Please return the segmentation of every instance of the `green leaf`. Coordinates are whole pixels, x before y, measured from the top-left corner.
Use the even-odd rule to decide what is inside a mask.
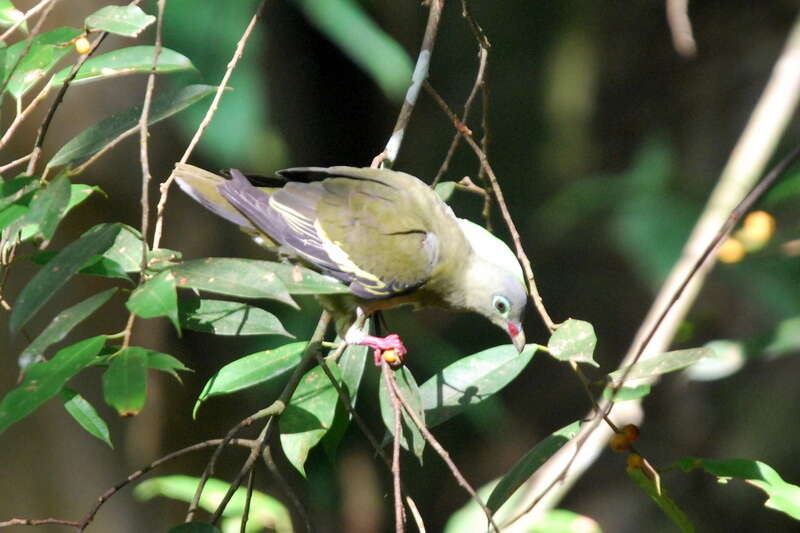
[[[795,352],[800,351],[800,316],[794,316],[779,322],[777,326],[771,341],[764,350],[765,354],[769,357],[773,358],[783,356]]]
[[[596,341],[596,336],[593,327],[590,323],[581,320],[569,319],[557,328],[548,341],[548,352],[559,360],[580,363],[587,363],[597,367],[599,366],[593,357]]]
[[[0,28],[7,28],[12,26],[18,22],[24,16],[22,12],[15,8],[10,0],[0,0]],[[27,33],[27,27],[24,22],[21,28]]]
[[[119,264],[112,260],[100,255],[96,255],[89,259],[85,265],[78,271],[79,274],[94,275],[116,279],[123,279],[132,283],[131,279]],[[47,250],[34,254],[30,259],[35,263],[41,265],[45,265],[53,259],[57,255],[57,251]]]
[[[503,345],[482,351],[457,360],[420,385],[420,393],[425,414],[426,426],[432,428],[457,415],[472,405],[480,403],[502,389],[518,375],[528,364],[537,351],[537,345],[528,345],[522,353],[518,353],[514,345]]]
[[[82,184],[70,184],[70,196],[66,212],[69,213],[71,210],[79,205],[89,197],[93,192],[104,192],[99,187]]]
[[[713,354],[696,362],[685,370],[685,374],[689,379],[697,381],[713,381],[727,377],[739,371],[745,364],[746,357],[743,342],[719,339],[706,343],[705,347],[710,348]]]
[[[97,336],[80,342],[60,350],[51,360],[35,364],[29,368],[21,384],[6,395],[0,403],[0,433],[16,422],[29,415],[45,402],[59,393],[68,380],[80,371],[91,364],[105,343],[105,336]]]
[[[591,518],[565,509],[553,509],[548,511],[527,530],[526,533],[603,533],[598,523]]]
[[[347,346],[337,362],[339,367],[342,380],[341,385],[348,395],[351,407],[355,407],[368,355],[372,351],[368,346],[351,344]],[[326,452],[331,458],[335,458],[335,453],[348,428],[351,417],[350,411],[339,401],[333,424],[323,440],[322,444]],[[364,331],[370,331],[369,318],[367,324],[363,327]]]
[[[199,522],[189,522],[170,528],[166,533],[222,533],[221,530],[211,524]]]
[[[336,410],[338,395],[336,390],[322,368],[318,366],[307,372],[300,382],[279,420],[280,436],[282,448],[289,462],[305,477],[304,465],[310,450],[317,445],[331,427]],[[336,379],[340,381],[340,372],[335,362],[329,361],[327,365]]]
[[[163,316],[168,317],[175,327],[179,335],[181,331],[178,316],[178,308],[175,275],[171,272],[165,271],[141,285],[133,292],[126,303],[126,307],[133,313],[142,318],[153,318]]]
[[[63,249],[44,267],[36,274],[20,293],[11,314],[9,323],[12,333],[17,331],[28,322],[55,293],[73,276],[77,273],[90,258],[105,251],[110,247],[120,230],[120,226],[113,224],[100,224],[87,231],[76,241],[70,244]]]
[[[181,383],[182,381],[177,371],[191,371],[191,369],[187,367],[179,360],[171,355],[151,350],[146,350],[147,354],[147,364],[148,368],[168,373]]]
[[[61,147],[47,164],[47,168],[62,165],[74,166],[84,162],[103,148],[111,141],[123,133],[138,125],[143,105],[139,103],[121,112],[104,119],[83,131]],[[199,102],[214,92],[217,87],[206,85],[192,85],[187,87],[171,90],[157,95],[153,98],[148,119],[148,124],[153,125]]]
[[[630,372],[626,376],[626,381],[631,381],[639,379],[652,377],[682,369],[696,362],[705,357],[714,357],[714,352],[709,348],[702,347],[697,348],[673,351],[660,354],[638,362],[631,366],[620,369],[609,374],[609,378],[616,384],[620,381],[628,370],[630,368]]]
[[[238,302],[191,298],[181,299],[179,306],[179,318],[183,327],[187,329],[219,335],[233,335],[237,336],[252,335],[281,335],[294,338],[294,336],[287,332],[277,317],[263,309]]]
[[[134,495],[137,499],[146,501],[156,497],[165,497],[188,503],[192,501],[199,482],[198,478],[180,475],[171,475],[146,480],[135,487]],[[250,522],[259,527],[253,531],[263,531],[266,526],[276,533],[294,533],[289,513],[285,506],[276,499],[259,491],[253,491],[250,509]],[[200,508],[210,513],[214,512],[229,488],[231,484],[211,477],[207,481],[198,504]],[[241,486],[234,494],[222,514],[223,517],[241,517],[244,512],[247,488]],[[238,523],[235,528],[230,530],[226,528],[225,531],[239,531]],[[198,532],[206,533],[213,530],[199,529]],[[195,523],[190,523],[184,525],[202,525]],[[184,533],[193,530],[180,530]]]
[[[425,411],[423,411],[420,390],[413,376],[406,366],[394,371],[398,391],[416,413],[422,422],[426,423]],[[402,414],[402,425],[401,444],[406,450],[410,449],[408,443],[411,442],[411,448],[421,463],[425,444],[422,434],[410,416],[400,406]],[[379,397],[382,419],[390,434],[394,437],[395,425],[395,413],[391,398],[384,378],[381,376],[379,388]]]
[[[648,383],[633,387],[623,387],[619,390],[614,398],[614,402],[621,402],[639,399],[648,395],[651,391],[651,387]],[[613,389],[607,387],[603,392],[603,399],[611,400]]]
[[[401,100],[411,82],[412,66],[409,56],[399,44],[376,25],[359,4],[352,0],[294,0],[309,20],[324,34],[336,44],[351,60],[362,68],[380,87],[386,95],[396,101]]]
[[[129,37],[137,37],[141,32],[155,21],[156,17],[146,14],[138,6],[117,6],[113,5],[104,7],[85,18],[85,23],[86,27],[92,30],[106,31],[118,35]]]
[[[506,473],[493,490],[487,502],[487,506],[493,513],[497,512],[500,508],[529,477],[565,444],[575,436],[580,428],[580,420],[558,430],[541,441],[529,451]]]
[[[143,407],[146,400],[148,359],[148,350],[140,347],[128,347],[114,357],[103,375],[103,390],[105,401],[112,407],[116,409],[120,416],[135,416]]]
[[[104,421],[98,414],[92,405],[73,389],[66,387],[61,390],[60,395],[66,410],[88,433],[106,443],[109,447],[113,448],[108,427]]]
[[[85,83],[124,75],[140,73],[149,73],[152,69],[154,46],[134,46],[115,50],[99,56],[92,57],[85,62],[71,83],[73,85]],[[156,73],[167,73],[195,69],[190,60],[181,54],[167,48],[162,48],[155,68]],[[50,84],[56,86],[62,85],[73,67],[68,67],[58,72]]]
[[[683,533],[693,533],[695,529],[692,523],[686,515],[678,506],[667,493],[663,486],[658,486],[644,473],[642,469],[634,468],[627,468],[626,471],[636,485],[646,493],[678,527]]]
[[[35,177],[26,176],[0,183],[0,210],[3,210],[15,203],[22,202],[26,205],[30,202],[25,200],[25,197],[29,195],[40,187],[41,183],[39,179]]]
[[[307,342],[297,342],[281,346],[273,350],[260,351],[243,357],[224,366],[208,381],[199,396],[193,410],[193,417],[196,417],[198,409],[204,401],[214,396],[229,394],[262,384],[283,375],[294,368],[299,363]]]
[[[120,231],[111,247],[102,255],[115,262],[126,272],[139,272],[141,269],[144,245],[142,241],[140,232],[132,227],[122,224]]]
[[[716,460],[693,457],[687,457],[676,462],[677,466],[687,472],[700,468],[712,475],[719,477],[722,483],[729,478],[741,479],[765,492],[768,498],[764,506],[784,513],[796,520],[800,520],[800,486],[788,483],[771,467],[763,462],[746,459]]]
[[[445,181],[437,184],[434,188],[434,190],[441,200],[441,201],[446,202],[450,199],[456,188],[456,183],[452,181]]]
[[[45,77],[61,58],[72,51],[71,41],[82,33],[78,28],[64,27],[49,31],[34,38],[26,56],[19,60],[28,43],[24,40],[8,47],[5,57],[5,72],[9,74],[19,59],[17,67],[10,76],[7,86],[7,90],[15,99],[20,100],[24,94]]]
[[[77,304],[66,309],[57,315],[51,322],[21,353],[18,360],[20,368],[23,372],[32,364],[43,358],[45,350],[50,346],[64,339],[73,328],[87,318],[111,298],[117,289],[112,288],[95,295]]]
[[[173,268],[172,272],[176,275],[178,287],[191,288],[244,298],[268,298],[283,302],[297,308],[296,304],[289,294],[286,287],[274,270],[272,266],[278,264],[264,261],[250,261],[241,259],[207,258],[187,261]]]
[[[65,173],[48,184],[46,188],[42,189],[35,195],[30,204],[30,209],[26,216],[24,223],[38,226],[37,232],[46,242],[52,238],[61,219],[66,213],[69,203],[71,191],[69,180]]]

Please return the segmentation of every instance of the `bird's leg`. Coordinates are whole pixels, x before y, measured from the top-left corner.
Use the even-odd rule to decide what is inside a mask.
[[[376,366],[380,366],[383,360],[383,352],[389,350],[393,350],[397,356],[399,363],[402,363],[407,350],[399,336],[395,334],[391,334],[385,337],[372,336],[363,331],[366,316],[360,306],[357,310],[357,319],[345,334],[345,342],[349,345],[363,345],[373,348],[374,361]]]

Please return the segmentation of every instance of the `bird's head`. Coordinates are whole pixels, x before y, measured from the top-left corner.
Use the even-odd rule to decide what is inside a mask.
[[[466,286],[464,306],[468,309],[480,313],[506,332],[519,353],[523,350],[526,341],[521,321],[528,297],[522,271],[515,256],[505,243],[480,226],[464,219],[459,219],[460,226],[471,245],[474,253],[470,262],[466,269]]]

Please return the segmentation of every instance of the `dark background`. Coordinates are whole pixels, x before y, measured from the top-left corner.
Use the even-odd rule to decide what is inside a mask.
[[[544,301],[555,321],[574,316],[593,323],[598,336],[597,357],[604,371],[615,369],[667,271],[674,262],[770,74],[797,13],[796,1],[692,1],[690,10],[699,52],[695,59],[682,58],[673,48],[662,1],[549,2],[472,0],[473,11],[492,43],[489,72],[491,137],[490,156],[531,259]],[[113,451],[86,434],[53,402],[0,436],[0,516],[79,518],[105,489],[163,453],[218,435],[268,402],[265,390],[210,401],[192,421],[191,405],[210,374],[236,357],[286,341],[278,338],[232,340],[188,332],[180,340],[164,320],[139,321],[133,343],[174,354],[195,371],[180,385],[165,375],[151,376],[147,407],[136,419],[118,419],[100,397],[99,372],[88,372],[74,384],[111,423]],[[269,2],[217,117],[190,161],[210,169],[237,167],[264,174],[288,166],[341,164],[366,166],[387,142],[400,104],[388,96],[303,15],[296,2]],[[641,450],[659,467],[685,456],[758,458],[774,467],[789,482],[799,483],[797,410],[800,361],[795,355],[770,360],[754,347],[742,371],[716,382],[693,382],[680,373],[664,379],[646,400]],[[588,412],[586,397],[568,367],[541,355],[500,396],[437,428],[436,434],[475,486],[500,476],[537,441]],[[800,314],[798,259],[782,254],[780,244],[798,237],[797,196],[766,208],[777,218],[777,235],[765,249],[734,265],[720,265],[712,274],[676,340],[677,347],[698,346],[715,339],[769,339],[780,322]],[[334,466],[321,454],[312,454],[307,483],[286,464],[284,470],[306,502],[318,531],[389,531],[392,526],[390,477],[357,431],[349,432]],[[256,3],[168,1],[164,44],[190,57],[200,72],[182,80],[216,84]],[[764,495],[738,481],[721,486],[707,475],[670,473],[663,482],[701,531],[797,531],[797,522],[763,507]],[[595,519],[606,532],[673,531],[674,527],[624,473],[624,457],[605,453],[559,505]],[[410,350],[410,367],[420,382],[455,358],[504,342],[503,334],[477,316],[399,310],[388,314],[390,328],[402,335]],[[100,220],[139,224],[140,172],[136,135],[81,176],[79,182],[99,185],[109,194],[82,205],[56,237],[56,248]],[[164,245],[190,258],[209,256],[264,256],[246,237],[174,189],[167,208]],[[457,111],[471,88],[477,66],[477,47],[455,1],[445,8],[429,79]],[[92,123],[141,99],[145,79],[129,77],[70,90],[45,146],[49,153]],[[454,132],[447,119],[423,93],[395,167],[430,181],[443,159]],[[405,457],[403,474],[432,532],[468,499],[435,455],[426,451],[424,468]],[[122,532],[160,529],[181,519],[185,506],[174,502],[135,504],[127,488],[100,511],[92,530]],[[363,1],[363,8],[415,59],[428,11],[416,2]],[[204,110],[200,106],[153,129],[150,158],[155,177],[164,179],[184,149]],[[311,335],[319,307],[309,298],[302,314],[267,303],[299,339]],[[122,329],[126,316],[121,298],[75,333],[76,337]],[[82,25],[82,18],[106,2],[62,2],[51,18],[52,25]],[[13,388],[22,339],[4,339],[0,391]],[[375,370],[369,367],[359,408],[379,433]],[[105,287],[102,279],[75,281],[59,296],[64,307]],[[462,146],[445,179],[477,176],[477,160]],[[208,455],[198,454],[170,463],[161,473],[200,474]],[[38,124],[34,118],[3,156],[3,162],[26,153]],[[533,310],[528,311],[525,328],[530,342],[546,343],[546,330]],[[238,451],[226,455],[216,475],[229,480],[244,458]],[[479,216],[479,201],[460,195],[453,201],[460,216]],[[14,297],[33,271],[22,267],[13,273],[7,292]],[[792,123],[780,153],[796,144],[800,130]],[[285,500],[284,496],[263,475],[259,487]],[[31,328],[44,327],[56,309],[41,314]],[[179,77],[160,77],[158,89],[179,83]],[[130,43],[109,38],[108,49]],[[479,132],[477,107],[470,125]]]

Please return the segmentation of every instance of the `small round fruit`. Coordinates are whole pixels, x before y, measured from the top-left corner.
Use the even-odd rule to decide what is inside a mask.
[[[82,54],[80,55],[86,54],[91,50],[91,44],[88,39],[84,36],[77,39],[74,44],[77,53]]]
[[[643,457],[637,453],[630,453],[627,458],[627,469],[641,469],[643,465],[644,461]]]
[[[631,444],[627,437],[622,433],[615,433],[609,441],[609,445],[612,450],[616,452],[623,452],[629,449]]]
[[[746,252],[745,248],[741,242],[735,238],[731,237],[722,243],[717,252],[718,257],[721,262],[728,263],[736,263],[740,261],[744,258]]]
[[[393,366],[398,364],[402,361],[395,349],[389,349],[382,352],[382,354],[384,361]]]
[[[621,429],[623,436],[624,434],[630,443],[635,442],[639,439],[640,435],[640,431],[637,425],[631,424],[627,424]]]

